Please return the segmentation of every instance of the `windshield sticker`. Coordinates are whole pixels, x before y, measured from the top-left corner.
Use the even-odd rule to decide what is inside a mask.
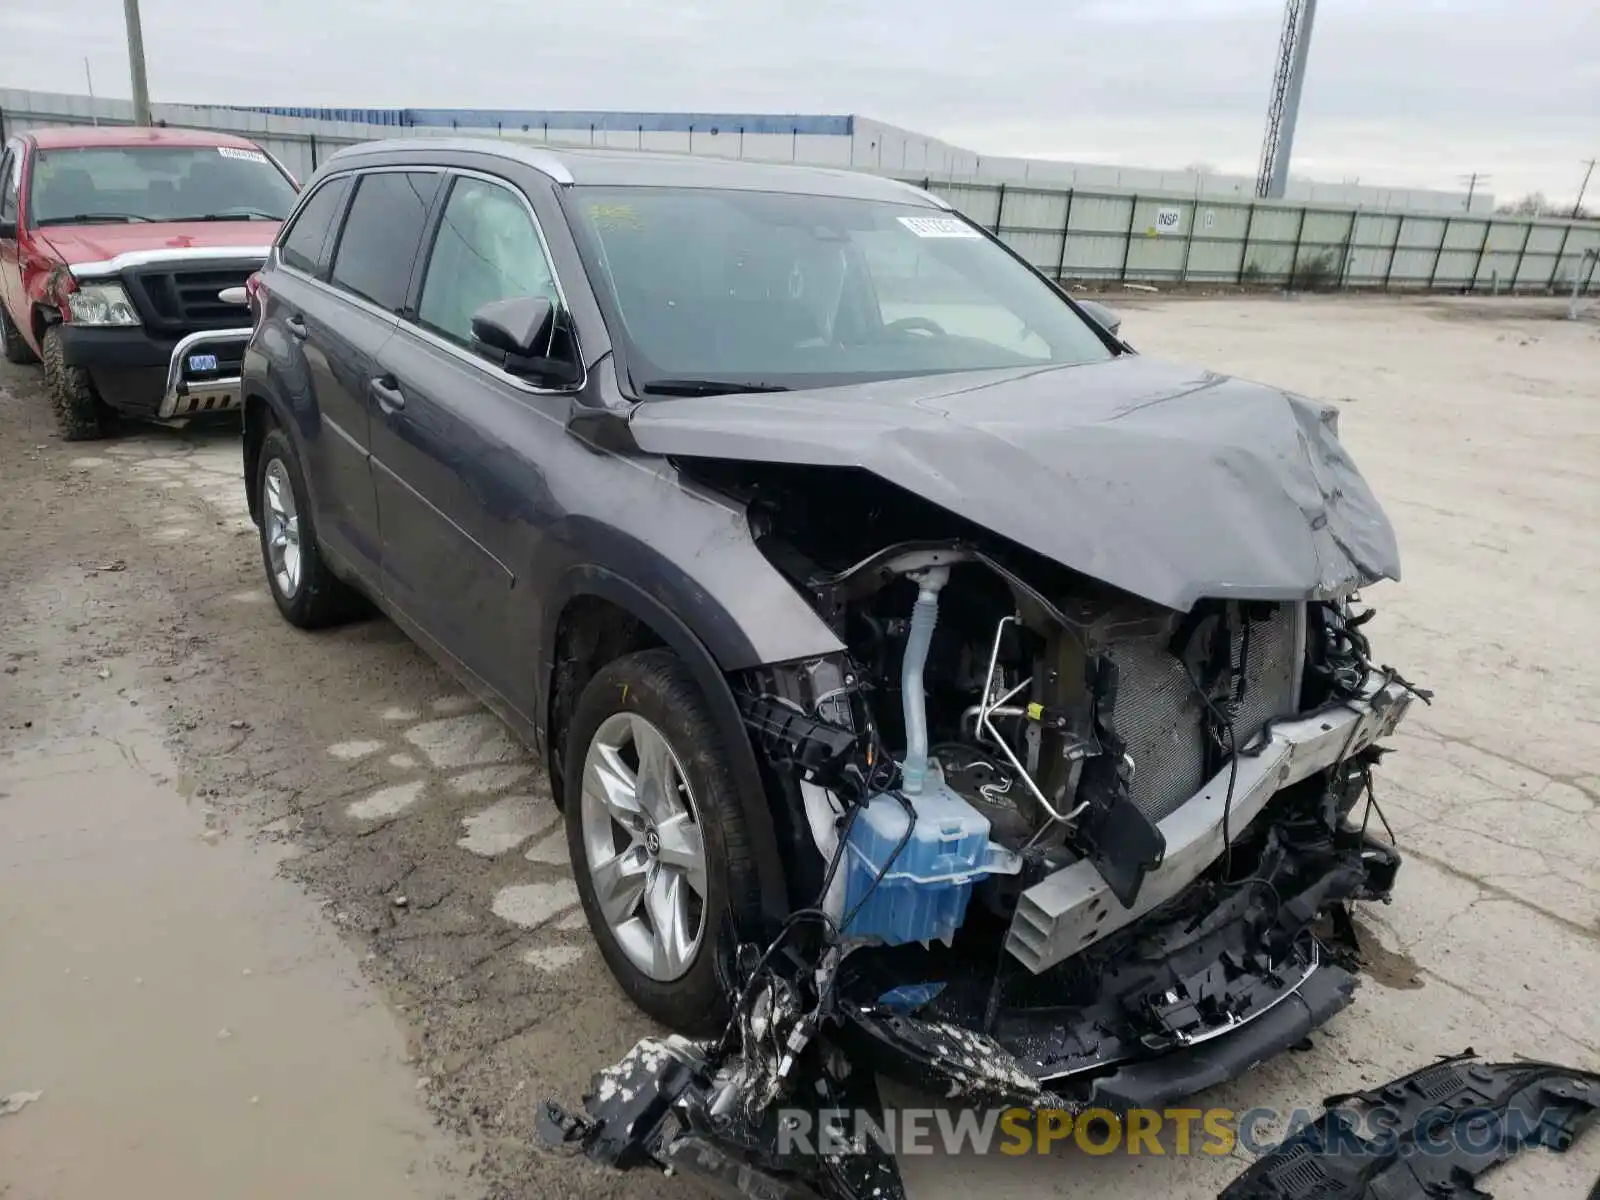
[[[259,151],[229,147],[217,147],[218,152],[222,157],[267,165],[268,160],[265,154]]]
[[[899,222],[919,238],[979,238],[980,234],[973,228],[957,218],[947,217],[930,218],[916,217],[898,217]]]
[[[628,229],[639,230],[643,228],[636,209],[631,204],[595,203],[589,206],[589,214],[596,228],[603,231],[618,229]]]

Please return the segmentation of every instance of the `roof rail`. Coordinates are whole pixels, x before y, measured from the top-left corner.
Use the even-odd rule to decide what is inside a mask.
[[[364,142],[342,148],[329,157],[328,162],[356,154],[385,153],[395,151],[411,151],[424,147],[445,151],[453,150],[487,154],[509,159],[531,167],[546,175],[560,186],[571,186],[576,182],[570,171],[560,158],[544,149],[524,143],[488,137],[461,138],[421,135],[413,137],[395,138]]]

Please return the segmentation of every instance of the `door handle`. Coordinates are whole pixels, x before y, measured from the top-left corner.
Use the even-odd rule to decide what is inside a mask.
[[[309,335],[309,330],[303,318],[297,314],[286,317],[284,324],[292,336],[299,340],[305,340]]]
[[[372,378],[369,384],[371,393],[381,408],[387,412],[405,409],[405,397],[394,377],[389,374]]]

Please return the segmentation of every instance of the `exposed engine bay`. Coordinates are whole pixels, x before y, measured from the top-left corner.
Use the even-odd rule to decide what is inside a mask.
[[[791,917],[766,944],[747,943],[724,969],[732,1016],[719,1042],[647,1042],[598,1078],[585,1116],[547,1106],[544,1135],[617,1167],[652,1164],[700,1174],[736,1196],[900,1196],[894,1160],[884,1153],[800,1157],[781,1151],[779,1109],[875,1106],[877,1073],[964,1104],[1150,1108],[1230,1078],[1296,1043],[1350,1002],[1358,959],[1350,904],[1387,900],[1400,863],[1372,790],[1380,745],[1423,691],[1373,660],[1357,595],[1277,600],[1212,597],[1181,612],[1094,581],[860,473],[702,461],[698,476],[748,504],[757,545],[837,633],[846,653],[745,671],[732,684],[763,766],[789,878]]]

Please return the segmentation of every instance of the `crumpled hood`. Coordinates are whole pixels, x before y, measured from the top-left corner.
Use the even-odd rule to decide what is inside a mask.
[[[39,231],[60,259],[70,266],[113,261],[120,254],[147,251],[173,251],[176,257],[186,250],[238,249],[238,257],[263,256],[279,230],[280,222],[263,220],[207,222],[140,222],[124,224],[99,223],[48,226]]]
[[[1093,365],[916,378],[809,391],[663,400],[636,406],[629,423],[640,449],[669,456],[861,468],[1079,572],[1182,612],[1204,597],[1277,600],[1330,598],[1401,572],[1393,530],[1372,492],[1336,437],[1337,411],[1268,387],[1131,354]]]

